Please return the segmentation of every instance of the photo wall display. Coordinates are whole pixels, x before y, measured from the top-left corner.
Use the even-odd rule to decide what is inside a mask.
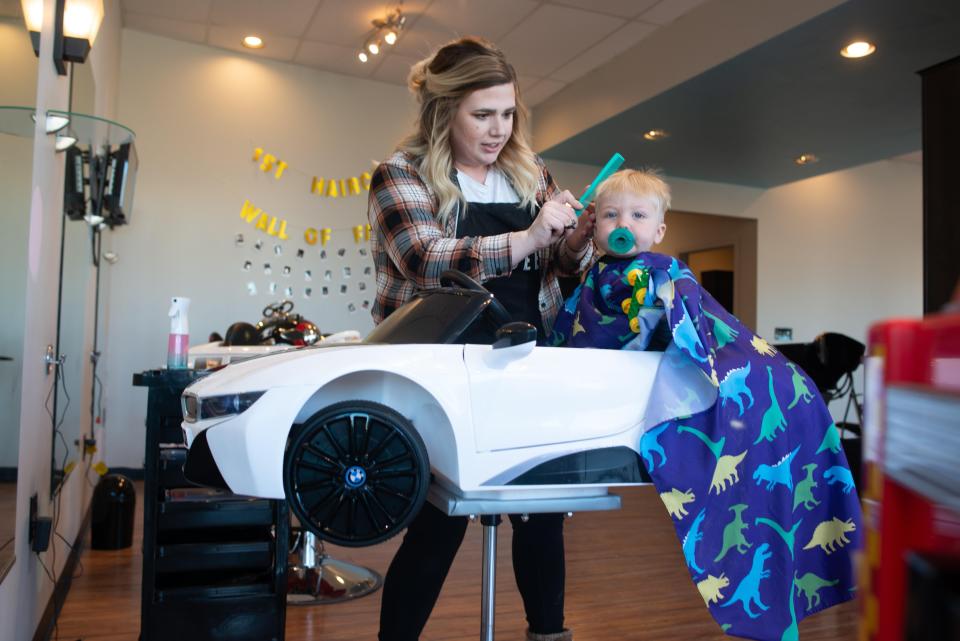
[[[238,288],[248,296],[262,299],[264,303],[285,299],[292,300],[308,317],[312,317],[307,308],[319,305],[320,316],[339,316],[344,313],[369,315],[375,292],[374,268],[369,246],[370,226],[364,221],[372,171],[354,172],[336,172],[336,177],[320,176],[301,171],[276,155],[258,146],[253,149],[250,180],[245,185],[246,192],[237,204],[240,218],[232,232],[238,276]]]
[[[271,300],[284,298],[296,301],[319,300],[323,305],[339,305],[351,313],[370,309],[375,291],[374,269],[367,241],[342,243],[329,242],[325,245],[310,246],[260,237],[241,230],[236,232],[233,240],[237,253],[237,262],[247,296],[267,298]]]

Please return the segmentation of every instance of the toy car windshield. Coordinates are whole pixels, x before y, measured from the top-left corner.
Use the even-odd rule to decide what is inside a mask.
[[[491,308],[494,298],[489,292],[450,288],[445,287],[418,293],[414,298],[393,313],[368,334],[363,343],[396,344],[442,344],[463,343],[488,344],[492,342],[498,325],[494,320]]]

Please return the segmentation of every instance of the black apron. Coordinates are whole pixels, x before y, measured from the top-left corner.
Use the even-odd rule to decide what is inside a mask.
[[[542,343],[545,336],[539,305],[539,295],[542,277],[539,254],[535,252],[521,261],[509,275],[490,279],[482,284],[489,290],[506,309],[514,321],[524,321],[532,324],[537,329],[538,343]],[[456,238],[487,236],[526,230],[533,221],[530,211],[520,207],[519,203],[471,203],[467,206],[467,215],[458,214]]]

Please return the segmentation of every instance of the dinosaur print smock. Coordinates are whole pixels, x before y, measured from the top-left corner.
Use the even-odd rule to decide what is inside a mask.
[[[786,641],[798,639],[798,621],[810,614],[850,599],[856,588],[850,553],[858,547],[861,521],[859,502],[837,429],[813,382],[797,367],[720,306],[695,280],[691,271],[675,258],[646,252],[632,259],[602,260],[590,270],[557,319],[549,345],[644,350],[659,335],[670,337],[650,402],[659,404],[666,394],[684,401],[666,411],[657,409],[659,424],[649,425],[638,448],[674,523],[686,564],[710,612],[728,634],[761,640]]]

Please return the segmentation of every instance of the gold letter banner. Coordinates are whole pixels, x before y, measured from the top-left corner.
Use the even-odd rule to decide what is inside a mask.
[[[241,208],[240,217],[248,223],[253,225],[258,230],[282,240],[288,240],[287,228],[288,224],[287,220],[273,216],[256,207],[247,198]],[[350,230],[353,235],[355,242],[359,244],[361,240],[369,241],[371,230],[370,224],[362,224],[347,228],[338,228],[324,227],[319,229],[311,227],[304,230],[303,237],[306,244],[312,246],[319,241],[324,248],[330,240],[334,230],[338,232]]]
[[[357,176],[351,176],[344,178],[328,178],[312,176],[310,182],[310,193],[326,198],[334,198],[361,195],[370,190],[371,175],[366,171]],[[252,161],[259,163],[260,170],[266,173],[273,172],[275,180],[279,180],[289,165],[275,155],[265,152],[263,148],[258,147],[253,150]],[[303,172],[295,169],[290,170],[305,176]]]

